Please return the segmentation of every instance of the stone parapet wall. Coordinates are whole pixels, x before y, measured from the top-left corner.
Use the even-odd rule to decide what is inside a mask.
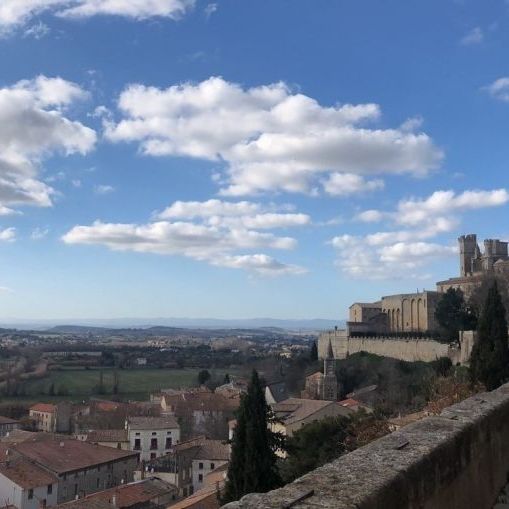
[[[344,359],[353,354],[363,351],[381,356],[412,362],[420,361],[429,362],[434,361],[442,357],[449,357],[454,364],[459,363],[463,364],[468,362],[471,350],[476,337],[472,331],[468,331],[460,333],[460,346],[451,345],[431,339],[390,337],[350,337],[347,330],[335,330],[322,333],[318,340],[318,354],[321,359],[326,358],[329,340],[336,359]]]
[[[424,418],[311,472],[280,489],[264,494],[252,494],[224,507],[230,509],[280,509],[288,506],[297,509],[426,509],[491,509],[501,490],[506,484],[509,470],[509,384],[491,392],[479,394],[447,409],[440,416]]]

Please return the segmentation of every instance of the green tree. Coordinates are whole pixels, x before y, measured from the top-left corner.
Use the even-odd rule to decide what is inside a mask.
[[[477,340],[473,348],[470,361],[470,374],[472,382],[482,382],[488,390],[494,390],[509,378],[509,354],[507,322],[505,316],[505,309],[495,281],[489,290],[479,318],[477,333]]]
[[[347,417],[339,417],[329,417],[306,425],[297,431],[287,439],[285,448],[288,455],[284,463],[283,470],[285,482],[289,482],[320,466],[337,458],[346,451],[346,440],[351,434],[351,420]]]
[[[449,288],[441,297],[437,303],[435,311],[435,318],[440,326],[443,337],[449,341],[453,341],[458,340],[458,332],[461,330],[471,330],[476,328],[476,320],[475,316],[471,310],[467,305],[464,298],[463,293],[460,289]]]
[[[310,350],[310,359],[313,363],[314,362],[318,360],[318,352],[317,345],[316,341],[313,341]]]
[[[229,384],[231,381],[230,376],[227,372],[224,377],[223,384]]]
[[[211,376],[208,370],[201,370],[198,374],[198,381],[199,385],[204,385],[211,377]]]
[[[51,396],[55,396],[55,384],[53,383],[51,383],[48,390],[48,395]]]
[[[232,442],[232,451],[222,504],[237,500],[246,494],[252,492],[263,493],[280,486],[282,482],[277,467],[277,457],[274,451],[281,446],[281,437],[270,430],[269,426],[272,420],[272,416],[264,395],[264,387],[255,369],[253,371],[247,394],[243,395],[237,415],[237,423]]]

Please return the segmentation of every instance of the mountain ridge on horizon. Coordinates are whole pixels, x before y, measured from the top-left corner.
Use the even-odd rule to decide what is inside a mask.
[[[160,326],[165,327],[188,328],[259,328],[270,327],[286,329],[307,329],[311,330],[326,329],[344,325],[345,320],[336,320],[320,318],[302,319],[256,318],[231,319],[215,318],[197,318],[174,317],[170,318],[123,318],[101,319],[28,319],[23,320],[15,319],[0,320],[0,327],[22,329],[48,329],[59,326],[73,326],[113,328],[147,328]]]

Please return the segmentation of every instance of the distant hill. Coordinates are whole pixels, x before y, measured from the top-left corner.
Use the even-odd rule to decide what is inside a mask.
[[[336,326],[342,327],[346,324],[344,320],[319,319],[285,319],[263,318],[241,319],[223,319],[205,318],[201,319],[189,318],[152,318],[148,319],[138,318],[132,319],[127,318],[123,319],[90,319],[86,320],[80,319],[64,321],[60,320],[50,320],[10,322],[3,325],[19,329],[43,330],[47,332],[74,334],[92,334],[111,333],[113,329],[117,330],[142,329],[153,329],[153,334],[177,333],[179,329],[269,329],[274,332],[278,329],[282,331],[317,331],[330,329]]]

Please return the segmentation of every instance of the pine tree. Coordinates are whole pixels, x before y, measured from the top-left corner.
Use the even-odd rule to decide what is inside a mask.
[[[507,323],[505,317],[505,309],[503,305],[496,281],[495,281],[489,290],[479,318],[477,332],[478,337],[472,351],[470,362],[470,374],[473,382],[482,382],[488,390],[493,390],[509,379],[509,352]]]
[[[228,477],[222,502],[225,503],[240,499],[245,494],[254,492],[263,493],[282,485],[276,463],[277,459],[275,452],[279,444],[279,436],[270,430],[269,426],[271,418],[270,411],[265,399],[263,385],[255,369],[254,371],[248,389],[247,394],[242,397],[241,404],[237,414],[237,422],[232,443],[232,452],[228,472]]]

